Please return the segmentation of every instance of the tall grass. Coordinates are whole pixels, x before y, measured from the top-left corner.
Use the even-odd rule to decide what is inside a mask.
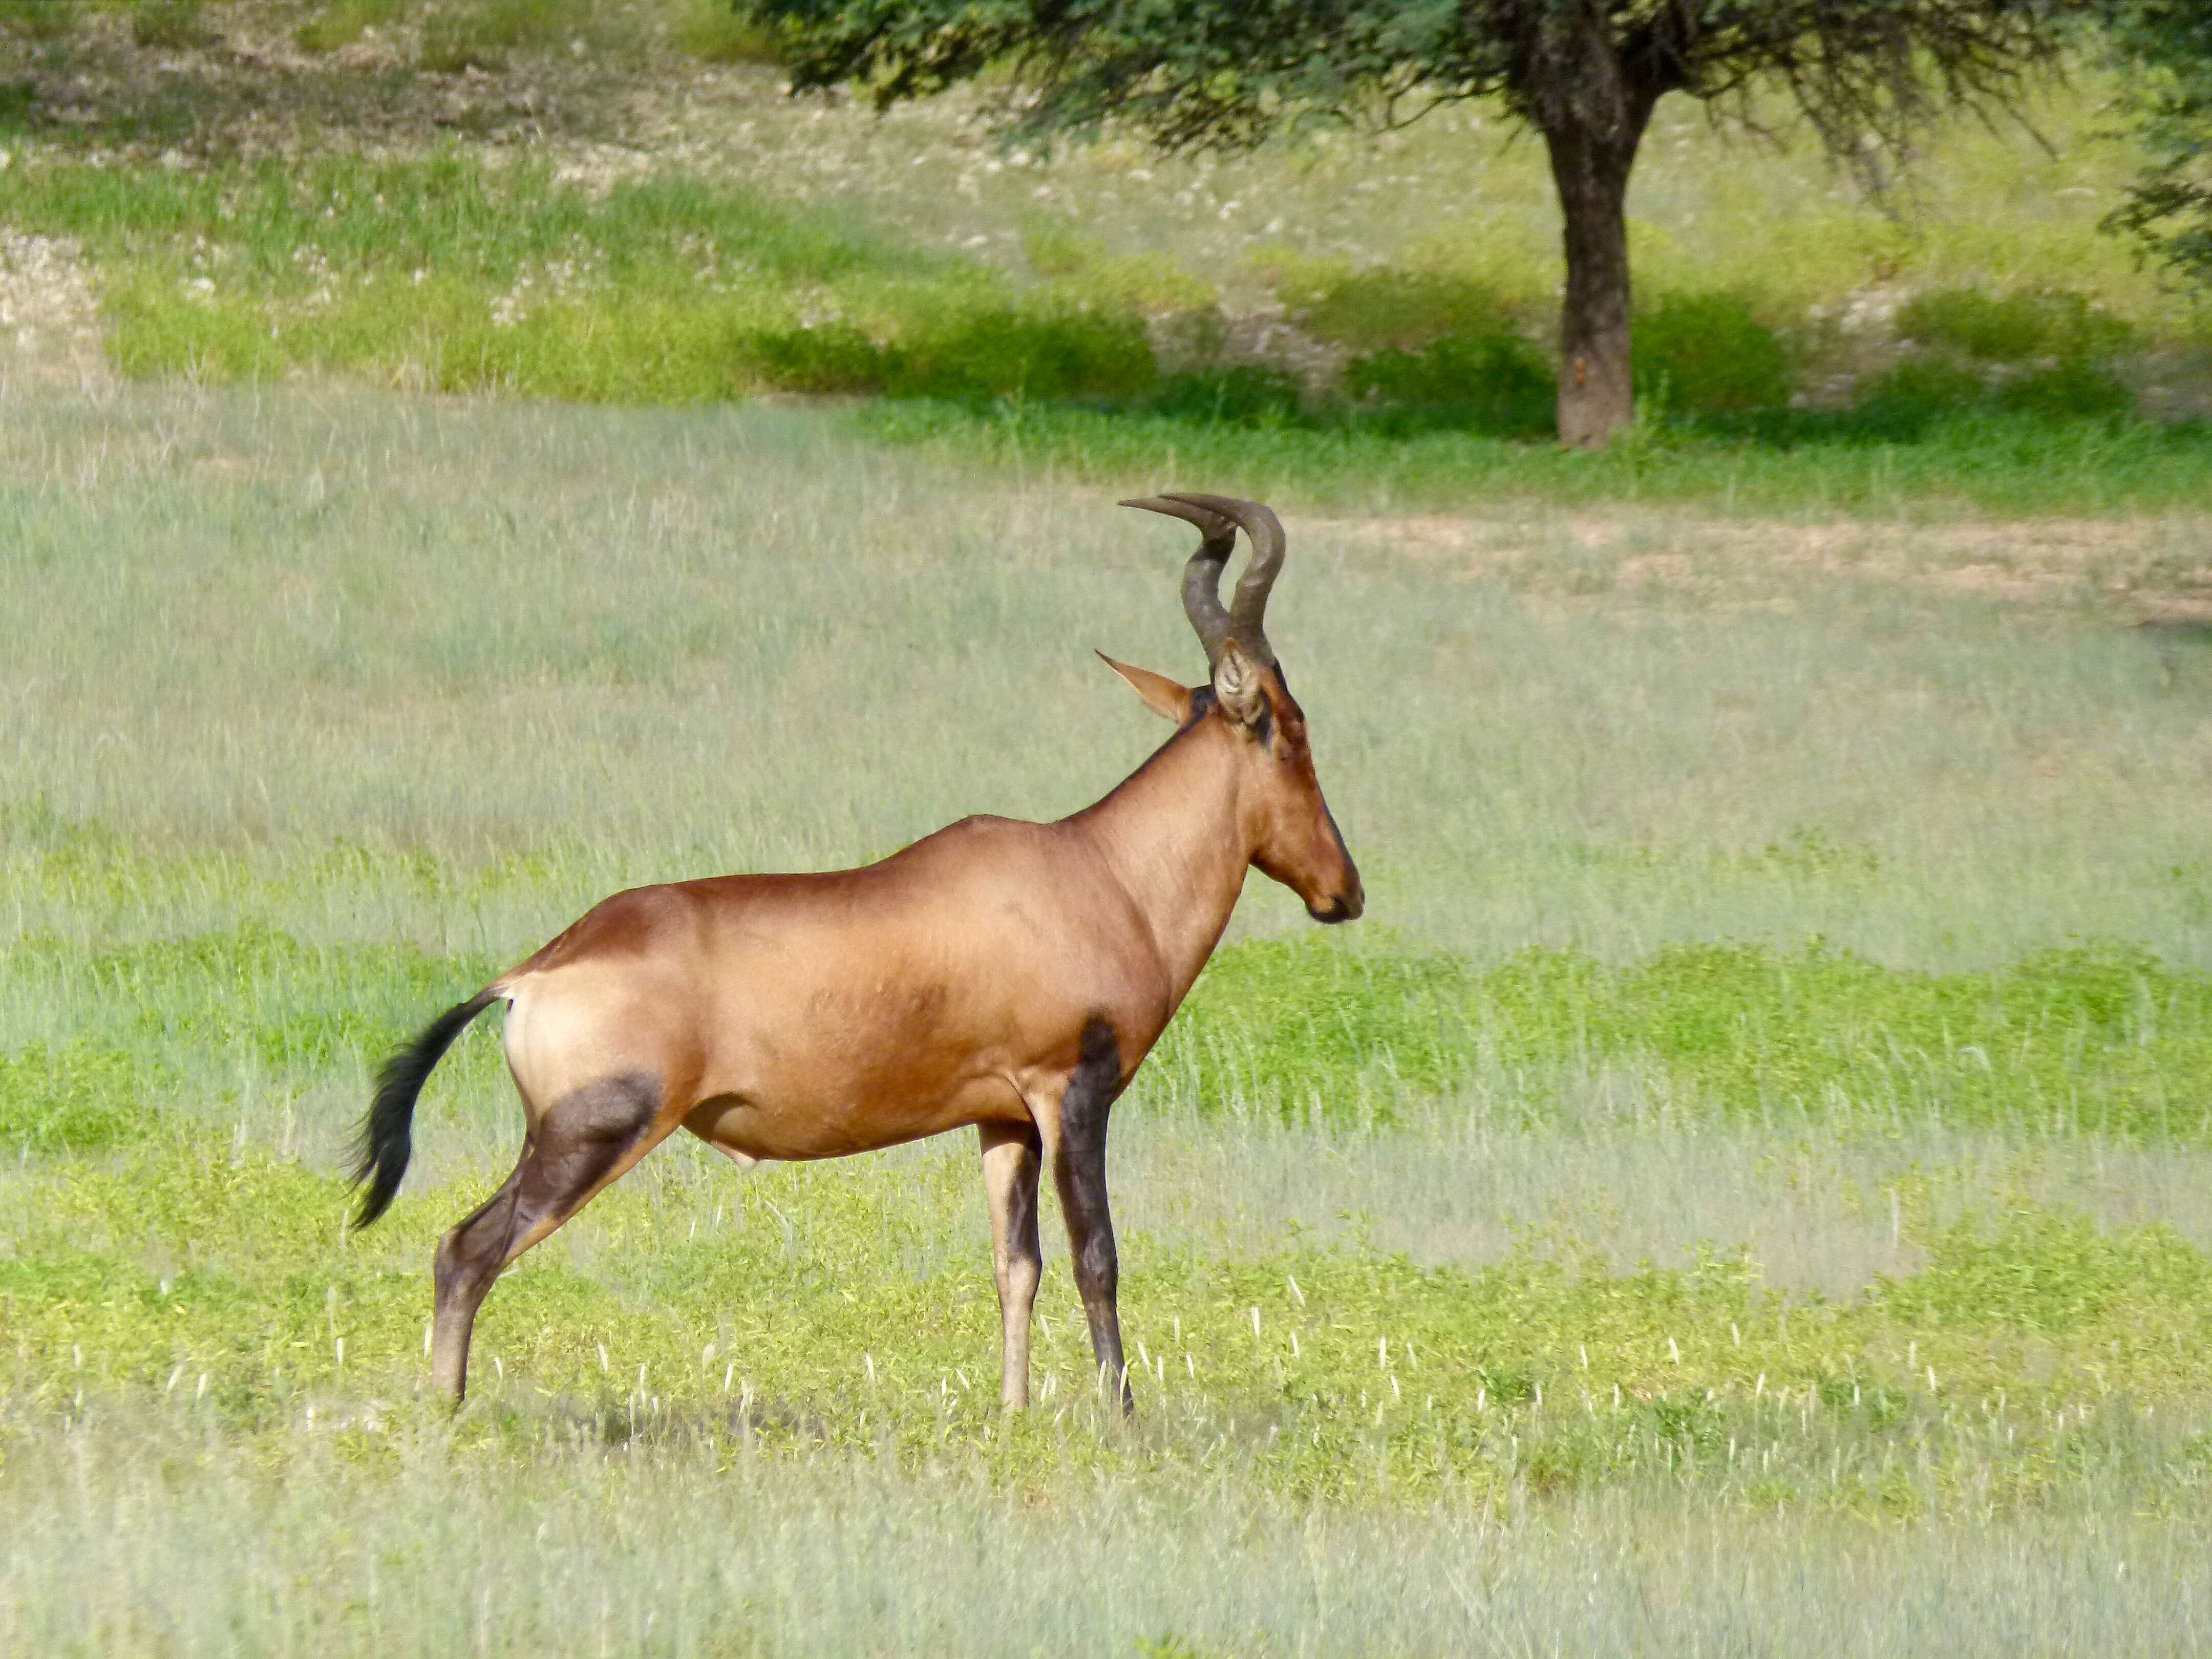
[[[265,924],[313,943],[363,939],[506,956],[530,949],[613,884],[720,868],[824,866],[874,857],[969,810],[1051,817],[1099,796],[1158,741],[1157,724],[1087,655],[1093,645],[1188,676],[1198,657],[1173,597],[1178,536],[1085,492],[1007,488],[848,442],[830,420],[791,412],[622,414],[289,392],[147,397],[0,411],[0,507],[16,688],[0,720],[21,926],[111,941]],[[1939,585],[1948,571],[2037,556],[2033,538],[1826,527],[1795,555],[1782,526],[1723,538],[1710,523],[1650,514],[1589,524],[1510,507],[1440,543],[1421,524],[1299,522],[1273,624],[1313,719],[1321,770],[1386,925],[1484,963],[1535,944],[1637,959],[1675,939],[1801,945],[1808,934],[1900,969],[2008,963],[2075,936],[2138,942],[2174,966],[2206,966],[2207,879],[2196,831],[2207,663],[2189,635],[2129,629],[2092,604],[2104,560],[2186,563],[2189,524],[2124,526],[2027,608]],[[1252,926],[1288,926],[1296,907],[1260,883],[1246,900]]]
[[[2196,848],[2211,665],[2189,635],[2129,629],[2063,587],[2026,604],[1957,589],[2014,531],[1772,526],[1731,543],[1710,520],[1501,509],[1454,542],[1419,522],[1298,520],[1269,625],[1312,719],[1323,781],[1369,881],[1372,921],[1322,945],[1265,884],[1115,1126],[1126,1321],[1144,1376],[1133,1430],[1101,1409],[1060,1248],[1050,1246],[1034,1413],[998,1413],[986,1219],[966,1139],[741,1178],[702,1148],[671,1146],[517,1267],[484,1311],[474,1404],[451,1423],[422,1392],[428,1250],[508,1166],[520,1131],[489,1022],[462,1041],[425,1096],[410,1185],[376,1231],[345,1236],[340,1159],[384,1047],[625,882],[866,860],[963,812],[1064,813],[1103,793],[1163,735],[1086,651],[1192,673],[1198,656],[1173,597],[1184,540],[1109,503],[855,441],[834,412],[584,409],[300,389],[165,389],[1,407],[0,1004],[0,1647],[137,1652],[369,1650],[1437,1652],[1569,1646],[1869,1651],[2172,1650],[2199,1641],[2212,1239],[2197,1092],[2212,889]],[[2127,569],[2185,568],[2190,521],[2118,525]]]

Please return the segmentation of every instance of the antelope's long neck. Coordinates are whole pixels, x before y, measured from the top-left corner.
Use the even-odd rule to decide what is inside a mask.
[[[1104,799],[1067,822],[1090,835],[1144,916],[1170,976],[1176,1004],[1190,988],[1222,934],[1242,890],[1252,851],[1243,824],[1231,736],[1215,721],[1203,720],[1185,728]]]

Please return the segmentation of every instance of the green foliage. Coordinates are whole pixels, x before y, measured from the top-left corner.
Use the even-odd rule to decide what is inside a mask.
[[[1939,422],[1988,403],[1990,387],[1984,377],[1972,368],[1942,356],[1907,356],[1859,386],[1856,409],[1881,427],[1909,441],[1919,440]]]
[[[336,51],[359,40],[368,28],[387,27],[398,21],[404,12],[405,0],[328,0],[308,16],[295,31],[295,42],[307,52],[319,53]]]
[[[1171,257],[1154,252],[1111,256],[1103,243],[1084,236],[1063,222],[1039,221],[1025,226],[1023,239],[1025,255],[1034,272],[1049,280],[1048,293],[1075,307],[1131,312],[1159,318],[1191,317],[1208,311],[1220,297],[1214,285],[1191,276]]]
[[[1007,67],[1024,94],[1002,101],[1001,115],[1023,133],[1092,132],[1110,123],[1168,150],[1250,148],[1281,128],[1329,116],[1358,119],[1428,92],[1436,106],[1480,97],[1540,132],[1555,154],[1572,154],[1586,187],[1561,201],[1573,228],[1569,249],[1622,245],[1627,181],[1651,111],[1664,94],[1681,93],[1720,106],[1761,83],[1796,103],[1832,154],[1869,171],[1942,109],[1963,100],[1987,106],[2016,94],[2021,70],[2054,58],[2068,34],[2057,18],[2002,0],[1956,0],[1926,7],[1858,0],[1806,9],[1680,4],[1652,13],[1628,6],[1537,7],[1502,3],[1407,9],[1392,0],[1349,0],[1319,7],[1213,1],[1171,8],[975,7],[963,0],[757,0],[760,14],[783,25],[795,87],[858,86],[882,107]],[[1317,307],[1317,325],[1356,343],[1406,350],[1455,328],[1450,314],[1469,302],[1448,279],[1387,275],[1349,280],[1340,315]],[[1684,374],[1705,377],[1684,400],[1735,408],[1766,386],[1747,343],[1701,349],[1685,333],[1674,340]],[[1567,285],[1566,338],[1607,327],[1603,301],[1626,302],[1626,271],[1601,259]],[[1584,412],[1597,441],[1629,419],[1626,397]],[[1561,407],[1582,401],[1570,386]]]
[[[421,376],[449,389],[494,386],[584,399],[679,402],[730,398],[761,387],[877,388],[914,395],[1133,395],[1149,386],[1153,370],[1139,323],[1124,314],[1026,305],[981,268],[889,246],[823,216],[786,213],[748,192],[672,179],[621,186],[597,199],[526,166],[497,175],[453,155],[426,162],[332,162],[176,175],[65,165],[0,173],[0,203],[16,223],[81,238],[115,270],[106,295],[117,361],[132,374],[188,372],[210,380],[272,377],[295,367]]]
[[[39,44],[50,44],[65,40],[76,31],[82,15],[82,0],[0,0],[0,26]]]
[[[472,66],[497,70],[504,67],[510,55],[563,45],[592,21],[592,0],[453,0],[429,14],[423,26],[420,59],[422,68],[439,73],[455,73]]]
[[[1306,329],[1318,337],[1361,352],[1389,348],[1415,352],[1448,337],[1482,337],[1512,333],[1513,313],[1486,284],[1450,275],[1378,266],[1358,270],[1333,268],[1288,272],[1280,289]]]
[[[878,342],[846,325],[751,335],[740,346],[744,359],[757,378],[772,386],[814,392],[866,392],[895,397],[969,400],[999,398],[1054,400],[1131,398],[1150,390],[1158,372],[1140,323],[1129,315],[1009,310],[992,311],[917,328],[902,340]]]
[[[2171,971],[2141,952],[2114,946],[2056,951],[1997,972],[1942,975],[1898,972],[1814,944],[1792,954],[1725,945],[1672,947],[1634,966],[1613,967],[1573,953],[1534,951],[1486,969],[1443,955],[1358,954],[1305,939],[1246,944],[1216,957],[1160,1050],[1161,1072],[1199,1103],[1348,1122],[1389,1115],[1410,1094],[1431,1094],[1497,1073],[1566,1075],[1593,1066],[1625,1063],[1662,1075],[1684,1109],[1763,1120],[2012,1126],[2039,1133],[2077,1132],[2212,1144],[2212,1107],[2176,1082],[2212,1065],[2212,979]]]
[[[1861,389],[1857,407],[1871,419],[1893,430],[1919,432],[1948,415],[1988,409],[2053,421],[2112,420],[2133,411],[2135,394],[2108,365],[2135,342],[2135,332],[2126,323],[2069,292],[2025,292],[1996,295],[1977,289],[1948,289],[1924,292],[1900,308],[1896,322],[1899,337],[1928,349],[1875,377]]]
[[[2124,204],[2106,222],[2110,227],[2133,235],[2152,253],[2201,287],[2212,277],[2212,179],[2208,179],[2204,161],[2212,155],[2212,15],[2194,0],[2118,0],[2106,7],[2106,33],[2124,87],[2122,103],[2134,116],[2148,159]]]
[[[131,7],[131,26],[133,40],[140,46],[173,50],[203,45],[212,37],[204,15],[204,0],[134,0]]]
[[[2061,422],[2000,413],[1989,404],[1881,404],[1840,419],[1800,410],[1735,432],[1717,417],[1669,429],[1664,443],[1596,455],[1391,419],[1212,423],[1139,410],[1117,412],[1025,404],[975,408],[923,403],[869,406],[848,417],[860,434],[962,463],[1030,471],[1042,465],[1065,478],[1122,489],[1215,486],[1260,499],[1364,509],[1493,504],[1502,497],[1569,502],[1682,501],[1729,513],[1821,511],[1904,512],[1941,502],[2002,515],[2192,509],[2212,493],[2212,428],[2132,419],[2107,422]]]
[[[747,9],[727,0],[690,0],[680,9],[674,25],[673,38],[679,50],[702,61],[718,64],[771,64],[780,61],[781,49],[773,31],[757,20]]]
[[[1880,1283],[1869,1294],[1893,1316],[1933,1328],[2021,1331],[2051,1339],[2067,1338],[2086,1328],[2120,1329],[2155,1325],[2154,1309],[2205,1303],[2212,1285],[2206,1257],[2162,1225],[2108,1235],[2084,1216],[2061,1210],[2021,1207],[1994,1218],[1970,1215],[1936,1237],[1928,1267],[1905,1281]]]
[[[2055,421],[2117,419],[2134,412],[2136,395],[2128,385],[2104,366],[2081,357],[2072,357],[1999,384],[1994,391],[1996,408]]]
[[[974,398],[998,396],[1048,400],[1137,398],[1152,389],[1158,371],[1140,321],[1132,315],[1098,313],[1031,313],[1009,309],[984,312],[938,329],[917,331],[896,357],[884,388],[896,397]]]
[[[0,1148],[16,1155],[96,1151],[155,1133],[159,1115],[149,1098],[164,1080],[127,1052],[77,1042],[56,1051],[37,1043],[0,1058]]]
[[[1638,395],[1672,411],[1696,414],[1744,411],[1785,405],[1791,390],[1791,364],[1784,343],[1756,315],[1751,304],[1737,294],[1670,295],[1636,312],[1632,325],[1632,364]]]
[[[1297,378],[1285,371],[1258,364],[1245,363],[1192,369],[1164,377],[1148,404],[1153,411],[1180,421],[1257,426],[1279,426],[1298,416],[1304,392]]]
[[[1350,362],[1344,374],[1344,391],[1348,397],[1384,411],[1417,416],[1430,422],[1501,437],[1535,437],[1552,429],[1554,398],[1553,372],[1539,351],[1516,332],[1500,327],[1486,332],[1449,334],[1415,351],[1389,346]]]
[[[1931,347],[1948,348],[1975,361],[2014,365],[2040,358],[2100,362],[2118,354],[2134,343],[2134,331],[2125,321],[2094,306],[2083,295],[2070,292],[2029,291],[1995,294],[1974,287],[1923,290],[1899,308],[1894,325],[1899,337]]]

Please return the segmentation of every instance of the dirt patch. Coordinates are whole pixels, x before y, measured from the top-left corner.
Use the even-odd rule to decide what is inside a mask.
[[[109,383],[112,375],[102,348],[95,299],[88,269],[76,246],[70,240],[28,234],[0,225],[0,390],[25,385],[74,386],[88,389]]]
[[[2212,515],[2167,515],[2115,520],[2055,519],[2011,524],[1809,523],[1703,517],[1687,511],[1584,509],[1527,512],[1518,516],[1429,514],[1352,521],[1308,520],[1299,528],[1359,546],[1383,547],[1520,586],[1553,592],[1594,592],[1638,587],[1715,600],[1746,598],[1808,576],[1890,581],[2033,605],[2105,605],[2124,621],[2146,623],[2212,622]]]

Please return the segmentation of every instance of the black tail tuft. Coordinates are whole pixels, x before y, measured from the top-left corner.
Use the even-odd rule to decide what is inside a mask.
[[[411,1042],[393,1051],[380,1070],[374,1099],[362,1127],[353,1179],[356,1185],[367,1187],[353,1223],[356,1231],[368,1226],[383,1214],[397,1194],[411,1156],[411,1123],[419,1092],[438,1061],[467,1024],[500,997],[489,988],[441,1015]]]

